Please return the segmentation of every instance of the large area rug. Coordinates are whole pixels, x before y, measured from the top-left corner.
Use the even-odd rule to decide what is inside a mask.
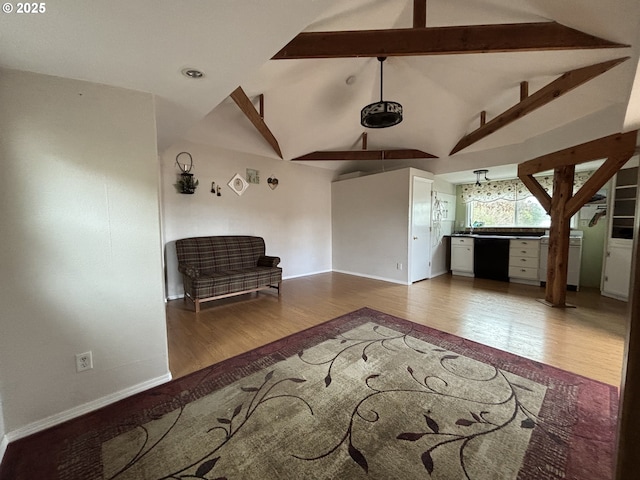
[[[2,479],[244,479],[434,479],[505,480],[612,479],[617,388],[369,309],[364,308],[138,395],[81,418],[10,445],[2,470]]]

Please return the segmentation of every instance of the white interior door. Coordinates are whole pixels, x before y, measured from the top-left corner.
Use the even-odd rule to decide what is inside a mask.
[[[412,211],[411,224],[410,259],[410,279],[412,283],[423,279],[430,278],[431,270],[431,253],[430,249],[431,243],[430,233],[431,213],[431,181],[417,176],[413,178],[412,200],[411,213]]]

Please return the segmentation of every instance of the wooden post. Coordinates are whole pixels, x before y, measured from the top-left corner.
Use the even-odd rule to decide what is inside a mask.
[[[554,168],[553,194],[551,200],[551,224],[549,238],[549,246],[546,295],[545,301],[554,306],[565,306],[568,269],[568,260],[570,229],[570,217],[566,216],[565,208],[568,201],[571,197],[573,188],[575,164]]]
[[[427,0],[414,0],[413,15],[413,28],[426,28],[426,6]]]
[[[526,99],[529,95],[528,90],[528,81],[524,81],[520,83],[520,101],[522,101]]]
[[[486,111],[481,111],[480,116],[480,125],[481,127],[485,125],[486,123]]]
[[[362,150],[367,150],[367,134],[365,131],[362,135]]]
[[[265,95],[261,94],[259,96],[259,112],[260,118],[264,119],[264,96]]]

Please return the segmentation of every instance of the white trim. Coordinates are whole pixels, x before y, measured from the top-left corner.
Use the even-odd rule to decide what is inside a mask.
[[[443,275],[448,273],[448,270],[441,270],[443,271],[434,272],[436,273],[432,272],[432,274],[430,278],[435,278],[435,277]]]
[[[123,399],[157,386],[164,384],[172,379],[171,372],[164,375],[138,384],[70,409],[34,422],[18,429],[7,433],[4,437],[10,442],[20,439],[88,413],[99,409]]]
[[[3,457],[5,453],[8,446],[9,441],[7,435],[4,435],[0,441],[0,464],[2,463]]]
[[[330,273],[333,271],[330,269],[326,269],[328,270],[323,270],[319,271],[306,273],[295,275],[283,277],[283,280],[286,280],[298,278],[310,276],[320,274],[326,273]]]
[[[378,280],[380,280],[388,282],[408,286],[412,284],[405,282],[399,280],[365,274],[334,269],[333,272],[351,275]]]

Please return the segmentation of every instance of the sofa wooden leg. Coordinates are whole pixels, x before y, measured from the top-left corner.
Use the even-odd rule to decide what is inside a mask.
[[[280,281],[278,284],[277,291],[278,289],[278,295],[280,298],[281,292],[281,286],[282,282]]]
[[[195,313],[199,313],[200,311],[200,301],[199,299],[195,299],[194,301],[195,309]]]

